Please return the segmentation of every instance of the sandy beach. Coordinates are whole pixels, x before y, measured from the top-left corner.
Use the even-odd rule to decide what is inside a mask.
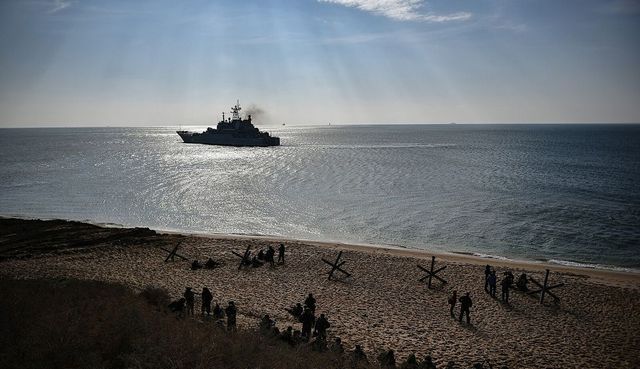
[[[269,314],[276,319],[279,328],[300,327],[284,309],[302,301],[309,292],[317,298],[317,315],[324,312],[331,323],[330,337],[340,336],[348,349],[359,343],[372,355],[382,349],[394,349],[400,361],[415,352],[419,358],[430,354],[439,367],[451,360],[469,367],[471,363],[487,361],[495,368],[505,365],[511,368],[638,368],[640,362],[640,274],[481,258],[465,255],[435,254],[424,251],[304,241],[286,240],[286,264],[238,270],[239,259],[231,251],[241,253],[249,246],[256,251],[272,245],[276,249],[282,240],[267,237],[161,234],[142,229],[105,228],[77,222],[0,219],[0,277],[25,279],[46,278],[75,278],[119,282],[140,290],[149,284],[165,288],[177,299],[188,285],[199,292],[204,286],[212,290],[215,302],[235,301],[239,311],[239,324],[246,327],[255,326],[262,314]],[[558,306],[549,297],[542,306],[534,296],[511,292],[511,303],[506,305],[484,293],[484,267],[487,263],[495,267],[500,280],[503,271],[510,270],[517,276],[524,271],[538,281],[543,281],[545,269],[550,269],[550,284],[565,283],[565,287],[553,291],[562,299]],[[460,294],[469,291],[473,302],[470,325],[462,324],[450,317],[447,299],[454,288]],[[179,254],[202,261],[210,257],[224,264],[219,269],[191,271],[189,262],[178,259],[165,263],[167,251],[180,242]],[[436,256],[436,267],[447,266],[440,274],[449,283],[444,286],[435,280],[433,290],[417,280],[424,275],[417,267],[417,263],[427,268],[432,256]],[[320,258],[334,259],[339,251],[343,251],[344,266],[353,276],[342,281],[328,281],[329,268]]]

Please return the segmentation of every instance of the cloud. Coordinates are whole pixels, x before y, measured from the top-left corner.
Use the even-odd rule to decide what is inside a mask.
[[[65,0],[54,0],[52,4],[53,7],[46,13],[52,14],[56,13],[60,11],[69,7],[72,3],[71,1]]]
[[[437,22],[460,21],[469,19],[472,13],[464,12],[460,12],[443,15],[440,15],[421,11],[426,1],[422,0],[316,0],[320,2],[331,3],[356,8],[360,10],[370,12],[379,15],[385,16],[392,19],[402,21],[422,21]]]

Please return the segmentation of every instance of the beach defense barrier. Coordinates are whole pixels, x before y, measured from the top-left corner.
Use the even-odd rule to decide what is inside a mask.
[[[340,262],[341,257],[343,252],[341,251],[340,250],[336,259],[333,263],[323,258],[321,260],[332,267],[331,271],[328,274],[328,279],[331,280],[335,271],[337,270],[345,275],[345,277],[349,277],[352,275],[345,270],[341,267],[347,262],[345,261]]]
[[[164,261],[166,262],[171,261],[175,261],[175,256],[177,256],[182,259],[186,261],[190,260],[184,256],[177,253],[178,250],[182,242],[181,240],[172,250],[168,250],[162,247],[158,247],[161,249],[167,252],[169,252],[169,254]]]
[[[531,277],[528,277],[530,281],[539,287],[539,289],[527,292],[527,294],[531,295],[535,294],[540,293],[540,301],[539,299],[540,304],[544,304],[544,300],[546,293],[554,298],[554,303],[558,304],[560,300],[558,296],[549,290],[556,288],[563,287],[566,283],[560,283],[552,286],[548,286],[549,269],[546,270],[544,281],[542,284],[537,281]]]
[[[437,279],[444,284],[449,283],[445,280],[436,274],[446,269],[446,265],[441,267],[434,271],[435,263],[435,256],[432,256],[430,268],[429,270],[425,268],[418,264],[417,267],[428,274],[419,279],[420,282],[424,282],[428,278],[428,288],[432,289],[432,277]]]
[[[248,245],[246,249],[244,253],[245,254],[240,254],[234,251],[231,251],[233,254],[237,256],[241,259],[239,264],[238,269],[239,270],[244,266],[248,264],[244,261],[250,261],[249,257],[250,255],[250,247],[252,246]]]

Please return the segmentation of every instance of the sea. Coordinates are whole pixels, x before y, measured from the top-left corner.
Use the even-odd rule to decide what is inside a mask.
[[[276,236],[286,238],[340,242],[469,254],[490,258],[551,262],[559,264],[634,271],[640,271],[640,125],[593,124],[541,125],[461,125],[386,125],[260,127],[281,138],[281,147],[239,148],[182,143],[174,127],[129,128],[56,128],[0,129],[0,215],[33,218],[59,218],[114,225],[148,227],[161,230],[202,233]],[[189,127],[199,131],[207,127]]]

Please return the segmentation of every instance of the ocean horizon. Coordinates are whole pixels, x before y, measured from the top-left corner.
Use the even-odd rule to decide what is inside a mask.
[[[281,138],[282,147],[244,148],[183,144],[174,127],[35,128],[0,129],[0,215],[9,216],[64,219],[192,233],[256,235],[323,241],[400,247],[438,252],[466,253],[479,256],[628,271],[640,271],[640,192],[637,184],[640,180],[640,126],[632,124],[485,124],[449,124],[441,125],[355,125],[260,127]]]

